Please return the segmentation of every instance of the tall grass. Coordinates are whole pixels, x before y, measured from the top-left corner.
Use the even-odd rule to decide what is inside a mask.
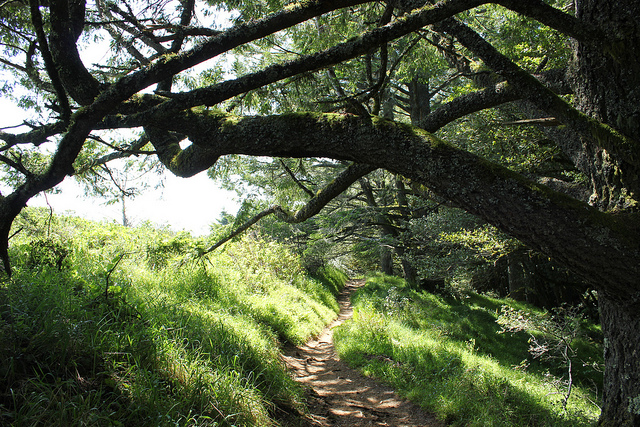
[[[566,395],[566,365],[534,359],[528,353],[528,334],[503,334],[497,320],[504,305],[525,311],[532,316],[544,316],[542,312],[516,302],[472,294],[461,300],[449,299],[408,289],[401,280],[382,276],[368,278],[367,285],[352,298],[355,308],[354,317],[336,330],[334,336],[337,350],[341,357],[367,374],[383,380],[451,425],[468,426],[572,426],[595,424],[599,413],[595,391],[602,380],[601,374],[592,368],[601,363],[601,347],[584,335],[574,346],[580,351],[576,358],[585,363],[573,363],[573,388],[565,409],[562,404]],[[597,327],[585,325],[593,336],[597,335]]]
[[[201,255],[206,243],[184,234],[175,235],[148,227],[129,229],[112,224],[100,224],[69,217],[49,217],[33,209],[10,246],[15,274],[0,286],[0,425],[126,425],[159,426],[167,425],[250,426],[275,425],[280,414],[303,412],[302,392],[281,363],[280,352],[283,342],[300,343],[321,330],[336,314],[338,307],[334,297],[345,278],[329,269],[316,278],[307,277],[298,258],[283,246],[261,240],[229,243],[224,250],[204,259]]]

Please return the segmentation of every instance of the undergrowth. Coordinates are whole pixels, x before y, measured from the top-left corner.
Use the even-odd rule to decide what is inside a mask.
[[[471,293],[461,298],[447,298],[409,289],[402,280],[379,275],[368,278],[366,286],[353,295],[354,317],[335,330],[334,341],[340,357],[366,374],[387,382],[401,393],[451,425],[464,426],[574,426],[595,424],[600,411],[596,404],[602,381],[602,350],[599,344],[599,328],[583,320],[579,321],[581,334],[574,334],[571,354],[573,364],[569,365],[561,358],[536,358],[529,351],[532,343],[552,342],[554,337],[544,336],[548,329],[521,329],[515,333],[504,330],[498,322],[502,314],[518,312],[522,318],[538,319],[537,326],[549,322],[548,314],[515,301],[498,299]],[[566,367],[571,366],[571,378]]]
[[[39,210],[29,210],[17,225],[20,230],[10,243],[14,274],[0,286],[0,425],[111,426],[115,425],[160,426],[178,425],[237,426],[274,426],[280,414],[304,412],[301,388],[292,380],[280,358],[283,342],[299,344],[318,332],[336,315],[338,308],[335,298],[346,277],[327,268],[312,278],[306,275],[299,259],[280,244],[259,240],[246,240],[227,244],[224,249],[205,257],[201,255],[208,242],[147,227],[133,229],[69,217],[49,217]]]

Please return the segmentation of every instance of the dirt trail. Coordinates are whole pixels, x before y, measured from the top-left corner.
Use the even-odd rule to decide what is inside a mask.
[[[415,405],[397,396],[392,389],[363,376],[340,361],[334,349],[332,329],[351,317],[353,312],[350,300],[351,293],[364,284],[364,281],[349,281],[339,297],[340,309],[339,317],[326,328],[317,339],[313,340],[302,346],[289,348],[285,352],[284,360],[297,381],[308,388],[307,396],[310,413],[303,425],[308,427],[351,426],[433,427],[444,425],[431,415],[426,413]]]

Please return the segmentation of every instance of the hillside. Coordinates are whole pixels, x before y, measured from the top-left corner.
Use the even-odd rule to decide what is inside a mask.
[[[331,269],[320,270],[317,277],[306,276],[299,259],[281,245],[256,239],[227,244],[224,250],[202,258],[205,241],[148,227],[129,228],[68,217],[50,217],[44,210],[30,210],[22,217],[10,247],[15,266],[14,276],[2,284],[0,312],[0,425],[244,425],[267,426],[275,423],[279,413],[303,410],[301,388],[290,378],[280,358],[282,343],[300,344],[319,332],[336,314],[338,307],[335,297],[346,277]]]
[[[0,288],[0,425],[45,425],[236,426],[305,425],[333,397],[316,395],[302,387],[314,386],[314,375],[304,375],[304,386],[296,382],[284,363],[294,349],[316,336],[336,317],[340,307],[336,299],[347,278],[337,270],[326,267],[309,276],[299,256],[286,246],[253,235],[205,255],[205,249],[212,242],[147,226],[129,228],[70,217],[50,216],[46,210],[27,210],[16,227],[10,250],[16,271]],[[525,304],[470,292],[435,295],[409,287],[400,279],[375,274],[367,276],[366,283],[352,297],[354,317],[333,330],[338,357],[366,376],[379,380],[450,425],[590,425],[596,422],[602,381],[601,331],[580,313],[567,309],[545,312]],[[322,348],[323,360],[307,360],[315,349],[299,347],[300,358],[293,364],[336,366],[334,349]],[[338,372],[337,381],[356,381]],[[371,415],[379,418],[380,410],[368,408]]]

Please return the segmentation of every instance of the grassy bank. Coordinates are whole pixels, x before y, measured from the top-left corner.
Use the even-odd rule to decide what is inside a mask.
[[[338,272],[324,269],[313,279],[305,273],[299,259],[281,245],[258,240],[234,242],[209,257],[200,256],[207,243],[184,234],[176,235],[149,227],[133,229],[63,217],[49,218],[44,211],[33,211],[17,225],[21,230],[11,241],[14,276],[0,285],[0,425],[119,425],[158,426],[167,425],[271,426],[281,413],[303,410],[300,387],[292,381],[279,357],[282,342],[300,343],[318,332],[337,314],[338,306],[334,298],[346,278]]]
[[[337,329],[334,335],[336,348],[342,358],[365,373],[389,383],[401,393],[452,425],[468,426],[573,426],[594,424],[599,414],[596,391],[601,389],[602,375],[598,370],[602,362],[602,348],[596,342],[599,338],[599,328],[575,315],[565,323],[531,307],[511,301],[472,294],[460,299],[446,298],[408,289],[401,280],[382,276],[369,277],[366,286],[352,298],[355,310],[353,319]],[[551,336],[564,328],[565,342],[570,343],[570,351],[565,348],[568,359],[553,351],[558,341]],[[546,344],[548,351],[535,358],[528,350],[537,345]],[[571,391],[568,387],[569,359],[571,363]]]

